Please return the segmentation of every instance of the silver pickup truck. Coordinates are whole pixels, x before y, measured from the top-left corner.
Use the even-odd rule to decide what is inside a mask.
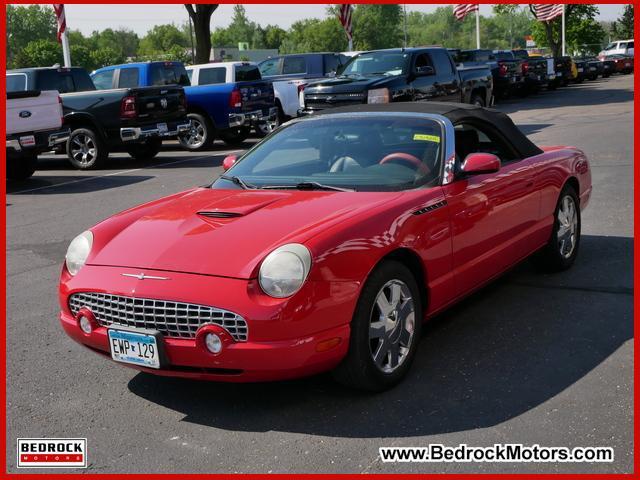
[[[62,104],[57,91],[30,91],[12,92],[8,91],[7,95],[6,114],[6,134],[7,178],[14,180],[23,180],[30,177],[35,171],[37,164],[37,158],[40,153],[53,149],[56,145],[66,142],[69,136],[69,128],[63,128],[63,115]]]

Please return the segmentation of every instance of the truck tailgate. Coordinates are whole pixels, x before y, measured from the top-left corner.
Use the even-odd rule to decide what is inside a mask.
[[[136,96],[136,103],[138,110],[138,118],[141,120],[147,120],[151,121],[158,120],[165,120],[186,113],[183,88],[179,86],[162,86],[160,87],[148,87],[134,88],[130,90],[130,95]]]
[[[7,94],[6,117],[6,134],[33,132],[44,130],[51,130],[60,128],[62,124],[62,106],[59,100],[57,91],[26,91],[24,92],[11,92]]]
[[[265,81],[252,81],[248,82],[238,82],[237,86],[240,91],[242,99],[242,112],[250,112],[258,110],[263,110],[263,112],[274,105],[275,100],[273,86],[271,82]]]

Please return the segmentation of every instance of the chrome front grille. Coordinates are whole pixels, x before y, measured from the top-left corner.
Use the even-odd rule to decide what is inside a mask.
[[[226,329],[235,340],[243,342],[247,340],[248,328],[245,319],[232,312],[209,306],[180,302],[129,297],[90,292],[71,294],[69,301],[69,308],[75,316],[81,308],[86,307],[92,312],[101,326],[122,326],[156,330],[168,337],[183,338],[194,338],[197,330],[202,324],[214,324]]]

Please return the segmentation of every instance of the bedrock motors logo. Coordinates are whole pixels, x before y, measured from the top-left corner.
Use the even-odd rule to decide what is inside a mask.
[[[35,438],[19,438],[17,441],[17,467],[22,468],[86,468],[87,464],[87,439]]]

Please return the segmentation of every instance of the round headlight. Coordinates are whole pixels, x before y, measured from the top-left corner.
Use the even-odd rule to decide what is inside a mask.
[[[90,231],[86,231],[73,239],[69,246],[65,257],[65,261],[67,269],[71,275],[76,275],[78,272],[84,265],[92,247],[93,239],[93,235]]]
[[[291,296],[301,288],[309,272],[311,265],[311,255],[308,249],[304,246],[300,244],[288,244],[280,247],[269,254],[262,263],[259,273],[259,282],[262,289],[267,295],[277,298],[283,298]]]

